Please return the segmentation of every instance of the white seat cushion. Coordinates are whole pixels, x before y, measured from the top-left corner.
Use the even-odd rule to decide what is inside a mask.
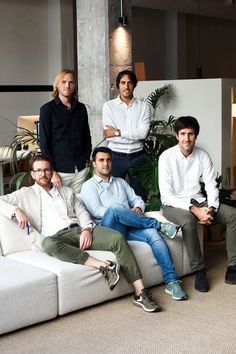
[[[55,274],[49,272],[36,267],[32,267],[21,262],[17,262],[6,257],[0,257],[0,334],[53,318],[57,316],[57,282]]]
[[[97,269],[90,267],[67,262],[64,262],[49,256],[45,253],[35,253],[31,251],[17,252],[6,257],[17,261],[35,266],[49,271],[53,273],[57,276],[58,294],[58,314],[62,315],[63,314],[110,299],[114,297],[114,293],[110,291],[104,279]],[[105,260],[108,259],[113,261],[116,259],[114,254],[110,252],[98,251],[89,251],[90,254],[97,258]]]
[[[18,223],[16,221],[14,222],[1,215],[0,216],[0,239],[2,251],[3,255],[7,255],[12,253],[17,252],[23,251],[31,249],[31,245],[30,240],[27,236],[26,230],[23,230],[18,227]]]

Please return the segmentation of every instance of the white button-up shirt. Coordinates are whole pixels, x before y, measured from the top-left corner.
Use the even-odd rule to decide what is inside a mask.
[[[127,105],[118,96],[117,98],[104,103],[103,108],[102,119],[103,125],[103,129],[106,129],[106,125],[110,125],[115,128],[120,129],[121,135],[117,137],[107,138],[108,143],[108,147],[112,150],[118,152],[128,153],[132,153],[140,151],[143,149],[143,142],[147,135],[150,127],[150,121],[151,117],[150,108],[148,104],[144,101],[133,98],[131,102]]]
[[[163,152],[159,159],[159,166],[158,170],[159,176],[159,185],[162,203],[167,205],[188,210],[191,205],[191,199],[194,199],[200,203],[207,199],[202,195],[200,181],[204,182],[207,195],[208,206],[218,209],[219,205],[219,192],[216,186],[214,167],[208,154],[204,151],[194,146],[192,153],[189,156],[185,157],[182,153],[178,145],[175,146]]]
[[[76,222],[76,219],[73,220],[68,217],[67,213],[67,209],[65,203],[62,198],[55,186],[50,190],[50,194],[45,191],[44,189],[39,186],[41,198],[42,228],[41,232],[43,236],[51,236],[55,234],[59,231],[67,227],[72,223]]]

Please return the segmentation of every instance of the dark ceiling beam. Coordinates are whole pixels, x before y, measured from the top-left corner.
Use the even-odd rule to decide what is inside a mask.
[[[51,85],[0,85],[0,92],[52,92],[53,90],[53,86]]]

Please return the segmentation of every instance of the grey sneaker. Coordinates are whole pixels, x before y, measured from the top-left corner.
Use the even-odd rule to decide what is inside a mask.
[[[175,237],[177,233],[180,228],[180,225],[178,225],[171,223],[162,223],[161,221],[161,225],[160,232],[162,233],[170,238],[174,238]]]
[[[134,299],[133,300],[134,305],[141,307],[147,312],[159,312],[163,309],[153,300],[151,295],[147,289],[143,289],[139,295],[134,295]]]
[[[181,281],[179,280],[174,280],[176,281],[172,281],[167,284],[165,290],[166,293],[171,295],[174,300],[187,300],[188,296],[186,292],[182,290],[181,286],[180,285]]]
[[[110,261],[107,262],[111,262],[109,263],[111,264],[105,267],[101,266],[99,269],[99,270],[102,274],[107,282],[110,289],[112,291],[115,287],[118,282],[120,277],[119,274],[119,268],[117,263]]]

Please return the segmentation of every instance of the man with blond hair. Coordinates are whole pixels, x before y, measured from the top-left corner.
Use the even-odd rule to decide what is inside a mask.
[[[85,179],[86,175],[88,162],[90,158],[91,148],[91,139],[87,111],[85,105],[78,101],[77,85],[76,80],[76,75],[74,70],[66,69],[62,69],[57,75],[54,81],[54,89],[52,95],[54,99],[40,107],[39,137],[40,141],[40,149],[43,154],[48,154],[52,157],[54,171],[52,179],[53,184],[59,187],[63,185],[71,187],[75,193],[79,193],[81,186]]]

